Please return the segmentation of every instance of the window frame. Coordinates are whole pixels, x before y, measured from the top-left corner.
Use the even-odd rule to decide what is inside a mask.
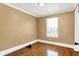
[[[50,17],[52,18],[47,18],[46,21],[46,36],[49,37],[53,37],[58,38],[59,36],[58,25],[59,24],[58,17]],[[53,18],[57,18],[57,33],[52,34],[55,36],[51,36],[49,33],[48,35],[48,19],[53,20]]]

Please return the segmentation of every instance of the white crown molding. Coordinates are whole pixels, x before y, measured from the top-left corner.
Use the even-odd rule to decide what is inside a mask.
[[[31,15],[35,17],[39,17],[37,18],[42,17],[46,17],[44,16],[40,16],[33,14],[35,13],[30,13],[30,12],[25,10],[12,5],[7,3],[2,3],[8,6],[18,10],[27,14]],[[57,13],[54,13],[57,14],[63,13],[67,12],[74,11],[77,5],[77,3],[75,3],[75,4],[71,10],[61,12]],[[51,15],[47,15],[45,16],[49,16]],[[54,15],[54,14],[50,14],[53,15]]]
[[[75,10],[78,4],[76,2],[75,5],[74,5],[72,10]]]
[[[56,45],[69,48],[73,48],[75,51],[79,51],[76,49],[74,49],[74,45],[62,43],[56,42],[47,41],[47,40],[36,39],[36,40],[31,41],[17,46],[7,49],[3,51],[0,51],[0,56],[3,56],[7,54],[11,53],[15,51],[23,48],[29,45],[29,44],[33,44],[37,42],[46,43],[47,44]]]
[[[74,11],[77,6],[77,4],[76,2],[71,10],[69,10],[65,11],[56,13],[50,15],[40,16],[36,16],[40,18],[41,17],[45,17],[58,14],[69,12]]]
[[[54,15],[60,14],[68,12],[75,11],[73,9],[71,10],[69,10],[61,12],[56,13],[49,15],[42,16],[38,16],[38,18],[45,17],[51,16]]]
[[[30,13],[30,12],[23,9],[19,8],[7,3],[3,3],[3,4],[15,9],[25,13],[31,15],[35,17],[39,17],[38,16],[32,13]]]

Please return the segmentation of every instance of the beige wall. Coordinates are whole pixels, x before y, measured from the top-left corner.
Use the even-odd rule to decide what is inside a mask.
[[[37,38],[38,37],[38,39],[48,40],[50,41],[61,42],[71,44],[75,43],[74,42],[74,16],[73,12],[69,12],[56,15],[49,16],[47,17],[43,17],[38,19],[32,16],[19,11],[14,9],[2,4],[0,4],[0,51],[13,47],[17,46],[26,42],[28,42],[33,40]],[[50,38],[46,37],[46,19],[50,17],[54,17],[57,16],[59,17],[59,37],[57,38]],[[38,36],[37,35],[38,33]]]
[[[17,46],[26,42],[28,42],[32,40],[36,39],[37,30],[36,29],[37,26],[36,23],[37,25],[36,18],[30,15],[24,13],[16,10],[7,6],[6,6],[2,4],[0,4],[0,51],[13,47]]]
[[[71,44],[75,43],[74,42],[74,12],[68,12],[66,13],[58,14],[58,15],[54,15],[46,17],[39,18],[38,23],[38,39],[49,40],[50,41],[61,42]],[[59,37],[57,38],[52,37],[54,38],[48,38],[46,35],[46,19],[52,17],[56,17],[56,16],[60,19],[58,19],[59,21],[58,25],[59,23],[58,27],[59,25],[59,30],[58,28],[59,32]]]

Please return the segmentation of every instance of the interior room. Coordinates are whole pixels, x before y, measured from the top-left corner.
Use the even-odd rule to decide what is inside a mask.
[[[78,27],[79,23],[79,4],[77,3],[0,3],[0,56],[79,56],[79,25]]]

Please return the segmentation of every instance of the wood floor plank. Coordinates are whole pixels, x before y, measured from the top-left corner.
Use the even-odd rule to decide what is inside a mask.
[[[75,52],[73,49],[69,48],[67,48],[59,46],[53,45],[42,43],[38,43],[40,42],[34,44],[33,43],[32,48],[24,48],[14,52],[6,55],[7,56],[79,56],[79,52]]]

